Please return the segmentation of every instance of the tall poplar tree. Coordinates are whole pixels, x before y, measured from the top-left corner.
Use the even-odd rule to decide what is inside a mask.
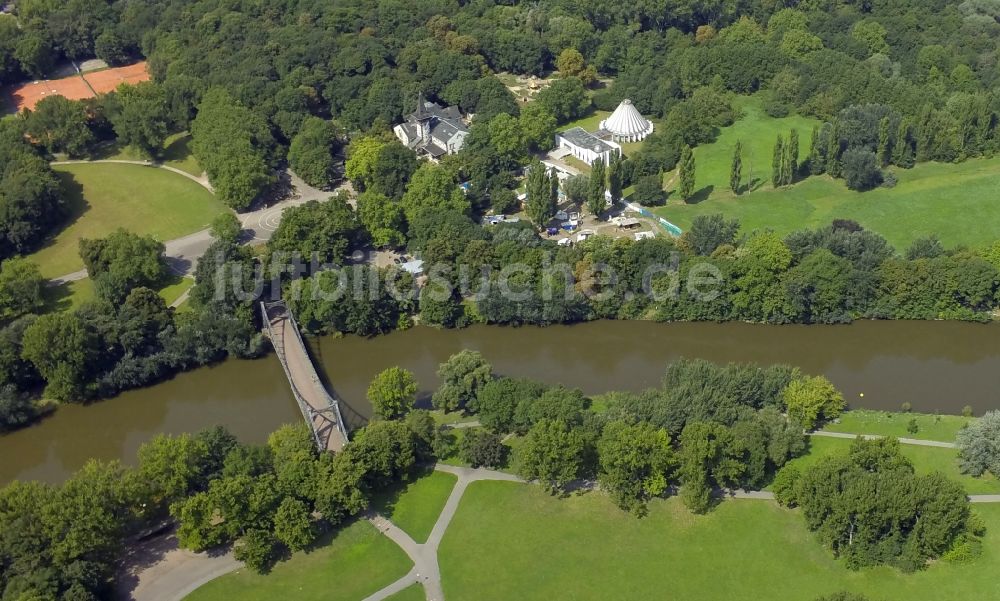
[[[818,126],[814,126],[811,135],[809,159],[809,170],[810,174],[815,175],[822,174],[825,170],[823,151],[820,139],[820,131]]]
[[[783,182],[783,172],[785,160],[784,146],[784,142],[780,134],[776,140],[773,153],[772,162],[772,185],[776,188],[781,186]]]
[[[555,204],[552,200],[551,189],[551,181],[546,168],[541,162],[535,162],[529,168],[526,179],[527,206],[526,211],[531,221],[538,227],[544,227],[552,218],[557,210]]]
[[[609,166],[607,175],[608,185],[608,190],[611,196],[612,203],[617,204],[622,200],[623,194],[623,167],[622,162],[623,160],[621,156],[615,156],[612,160]]]
[[[793,128],[790,132],[788,142],[785,148],[786,152],[786,163],[784,167],[784,183],[787,185],[794,183],[795,177],[798,170],[799,140],[798,130]]]
[[[835,122],[830,128],[827,141],[826,164],[826,172],[833,177],[839,177],[841,173],[840,166],[840,137]]]
[[[592,169],[590,179],[590,184],[587,199],[587,204],[588,208],[595,216],[599,216],[603,211],[606,205],[605,195],[606,183],[606,167],[604,161],[599,159],[592,164]]]
[[[890,124],[888,116],[881,118],[879,125],[879,134],[877,154],[877,158],[881,167],[884,167],[888,165],[891,157],[890,152]]]
[[[742,144],[740,140],[737,140],[734,150],[732,159],[730,175],[730,190],[736,195],[740,194],[742,174]]]
[[[679,187],[679,192],[681,196],[685,201],[691,198],[694,192],[695,184],[695,162],[692,149],[689,145],[685,145],[682,150],[678,167]]]

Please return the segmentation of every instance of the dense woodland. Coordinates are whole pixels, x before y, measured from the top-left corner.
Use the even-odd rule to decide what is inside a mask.
[[[181,546],[197,551],[233,544],[236,556],[254,570],[263,571],[291,552],[306,549],[368,508],[374,496],[422,473],[427,462],[454,456],[474,466],[506,467],[559,495],[581,482],[594,481],[622,509],[642,516],[651,500],[676,493],[692,512],[709,512],[719,501],[719,488],[759,489],[771,483],[777,470],[808,449],[803,430],[840,414],[845,401],[825,378],[805,376],[789,366],[715,365],[702,361],[682,361],[669,367],[661,387],[641,393],[610,393],[598,406],[578,390],[493,375],[492,366],[478,353],[463,350],[440,366],[441,386],[432,394],[435,407],[477,415],[484,427],[457,432],[437,423],[428,411],[414,408],[417,387],[412,373],[394,367],[376,376],[368,393],[378,416],[337,455],[316,452],[309,430],[304,425],[281,427],[261,446],[244,445],[220,427],[193,435],[158,436],[140,448],[136,468],[92,461],[61,486],[15,482],[0,490],[0,590],[5,601],[110,598],[112,571],[127,544],[172,517]],[[887,564],[914,571],[938,556],[961,561],[974,557],[983,532],[960,487],[938,475],[916,477],[895,440],[856,441],[847,456],[830,458],[805,471],[783,469],[774,485],[784,503],[801,505],[808,528],[818,531],[820,541],[854,568]],[[500,439],[509,434],[516,436],[513,453]],[[878,511],[872,511],[872,498],[862,492],[876,490]]]

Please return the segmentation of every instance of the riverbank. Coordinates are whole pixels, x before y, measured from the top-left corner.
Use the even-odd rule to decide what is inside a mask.
[[[589,396],[613,390],[636,391],[659,385],[667,364],[682,357],[702,358],[717,362],[789,363],[810,374],[825,375],[841,390],[852,407],[898,411],[905,401],[923,413],[959,414],[969,404],[979,413],[1000,407],[1000,348],[996,345],[1000,324],[949,322],[866,321],[844,326],[772,326],[730,323],[669,323],[598,321],[568,326],[520,327],[475,326],[457,331],[419,327],[374,338],[324,337],[308,341],[321,373],[344,403],[345,420],[355,428],[371,415],[365,394],[372,377],[384,368],[397,365],[415,372],[424,401],[438,385],[436,369],[448,356],[464,348],[481,351],[499,374],[534,378],[549,383],[581,388]],[[184,373],[156,385],[85,406],[68,404],[35,425],[0,437],[0,483],[20,478],[59,482],[90,458],[133,462],[137,447],[157,434],[191,432],[222,424],[246,442],[264,442],[268,433],[284,423],[297,423],[301,418],[277,359],[271,355],[255,361],[234,360]]]

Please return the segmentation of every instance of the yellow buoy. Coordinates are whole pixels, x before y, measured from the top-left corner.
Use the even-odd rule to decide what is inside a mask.
[[[864,397],[864,393],[859,393],[860,398],[861,397]]]

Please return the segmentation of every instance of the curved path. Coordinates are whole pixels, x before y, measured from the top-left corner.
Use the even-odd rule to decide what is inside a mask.
[[[418,545],[407,534],[380,515],[371,515],[368,520],[384,534],[394,541],[404,550],[414,563],[414,568],[404,577],[368,597],[363,601],[381,601],[417,582],[423,584],[427,601],[443,601],[444,597],[437,555],[438,549],[445,533],[456,513],[462,497],[470,483],[482,480],[496,480],[516,482],[525,481],[511,474],[492,470],[468,468],[437,464],[434,470],[455,474],[458,479],[426,542]]]
[[[293,191],[291,195],[274,204],[246,213],[238,214],[247,242],[265,242],[270,239],[280,222],[281,216],[287,208],[301,205],[313,200],[326,200],[338,191],[324,191],[308,185],[291,171],[287,171],[288,179]],[[209,228],[165,242],[165,255],[169,268],[178,275],[185,276],[192,275],[197,263],[214,241]],[[181,170],[167,165],[145,161],[117,160],[109,159],[105,160],[87,161],[81,160],[52,162],[51,165],[60,165],[98,163],[113,163],[139,165],[168,170],[198,183],[211,192],[212,188],[205,177],[199,178]],[[56,286],[88,278],[88,272],[84,269],[54,278],[50,282]],[[348,182],[337,189],[352,190]]]

